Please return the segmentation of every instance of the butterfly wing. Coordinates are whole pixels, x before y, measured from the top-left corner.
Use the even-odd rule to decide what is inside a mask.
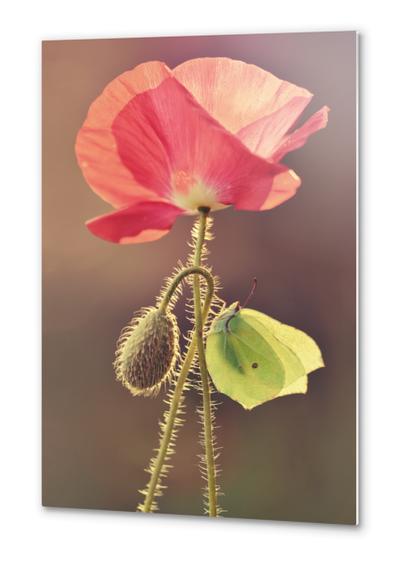
[[[264,313],[250,308],[244,308],[242,311],[244,317],[250,322],[255,321],[267,332],[271,333],[274,338],[290,350],[299,360],[302,365],[306,375],[325,366],[320,349],[312,337],[298,329],[278,321]],[[292,377],[287,381],[293,385]]]
[[[246,409],[250,409],[269,400],[292,393],[305,393],[307,389],[307,374],[323,365],[321,353],[314,340],[299,330],[283,324],[260,312],[249,309],[236,310],[230,306],[215,322],[207,338],[206,353],[208,368],[213,381],[218,390],[242,404]]]
[[[206,353],[208,367],[210,374],[217,389],[242,404],[246,409],[250,409],[266,401],[273,399],[281,392],[284,382],[284,370],[281,362],[276,354],[258,331],[242,318],[244,317],[238,311],[228,322],[226,329],[219,331],[214,328],[207,338]]]

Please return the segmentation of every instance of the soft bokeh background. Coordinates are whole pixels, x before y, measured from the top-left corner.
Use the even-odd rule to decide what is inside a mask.
[[[253,63],[316,93],[306,117],[326,103],[331,109],[328,128],[311,138],[305,147],[287,156],[286,162],[304,179],[298,196],[273,211],[261,213],[222,211],[215,214],[215,239],[210,245],[210,260],[223,283],[222,297],[230,302],[245,296],[255,275],[260,282],[251,306],[309,333],[320,344],[327,366],[310,377],[309,393],[278,399],[248,412],[223,395],[217,418],[219,443],[224,447],[221,455],[223,503],[228,516],[318,522],[355,523],[356,454],[355,275],[356,96],[356,37],[354,32],[66,41],[52,41],[43,43],[43,168],[44,210],[43,489],[43,505],[121,510],[134,510],[147,479],[144,469],[157,443],[157,426],[163,410],[162,399],[133,398],[114,378],[112,367],[115,339],[136,308],[153,303],[164,279],[178,259],[186,257],[191,218],[180,218],[168,236],[157,242],[133,246],[112,245],[90,235],[83,221],[109,209],[86,185],[75,160],[73,141],[90,104],[112,78],[142,62],[155,59],[173,66],[187,59],[204,56],[225,56]],[[201,482],[197,466],[197,398],[192,391],[187,396],[187,421],[178,439],[175,466],[167,480],[168,490],[160,502],[161,513],[201,514]],[[181,327],[188,327],[180,316]]]

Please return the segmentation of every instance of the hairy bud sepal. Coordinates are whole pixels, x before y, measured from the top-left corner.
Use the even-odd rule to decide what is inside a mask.
[[[162,384],[170,379],[174,371],[179,353],[179,332],[175,315],[166,309],[152,307],[143,309],[135,315],[126,327],[122,330],[117,343],[114,365],[116,377],[133,395],[141,395],[148,396],[157,394]]]

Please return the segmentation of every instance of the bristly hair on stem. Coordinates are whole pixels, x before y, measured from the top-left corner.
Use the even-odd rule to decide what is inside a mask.
[[[202,426],[200,442],[204,449],[204,453],[199,455],[200,461],[199,466],[205,484],[204,489],[204,503],[205,513],[212,517],[218,517],[223,511],[218,504],[218,497],[220,493],[218,482],[219,470],[217,464],[219,453],[216,443],[214,432],[216,428],[215,423],[215,406],[212,400],[212,388],[205,358],[205,340],[212,318],[207,322],[202,319],[202,299],[208,288],[201,283],[201,278],[194,276],[193,281],[193,298],[190,307],[193,311],[198,352],[194,367],[196,375],[197,387],[202,397],[202,406],[197,409]],[[208,214],[205,210],[201,210],[198,227],[192,232],[198,246],[202,225],[207,225]],[[196,265],[196,254],[194,262]]]
[[[175,442],[180,428],[184,422],[185,409],[184,392],[191,386],[188,378],[189,372],[197,370],[196,349],[197,345],[196,333],[193,328],[186,337],[187,347],[178,366],[175,376],[170,383],[170,387],[165,402],[167,406],[163,419],[160,423],[159,434],[159,445],[154,454],[146,471],[150,474],[150,479],[145,489],[140,491],[144,496],[144,502],[139,504],[138,511],[149,512],[158,510],[157,498],[161,496],[166,487],[163,482],[171,467],[170,460],[175,451]],[[175,280],[181,272],[190,267],[200,267],[204,264],[207,254],[205,242],[211,239],[210,227],[212,222],[209,217],[205,223],[202,231],[202,224],[199,217],[193,228],[191,245],[192,251],[185,266],[180,263],[171,277],[167,279],[158,301],[159,307]],[[198,279],[201,289],[201,295],[204,299],[204,305],[202,315],[202,324],[210,323],[218,313],[218,309],[223,307],[223,302],[216,296],[219,285],[218,279],[212,276],[209,269],[205,268],[209,273],[214,285],[212,294],[208,295],[204,276],[198,275],[190,276]],[[180,282],[172,293],[168,304],[172,309],[181,294],[183,282]],[[190,312],[193,301],[191,298],[186,306]],[[190,279],[186,277],[186,282],[190,284]]]
[[[216,436],[216,432],[219,428],[215,420],[215,413],[221,402],[213,399],[213,387],[210,379],[208,379],[209,390],[208,390],[210,399],[208,403],[210,420],[212,430],[211,433],[211,444],[213,453],[212,466],[212,470],[214,474],[213,482],[215,487],[215,497],[216,499],[215,514],[210,513],[212,509],[210,502],[209,473],[209,468],[207,460],[207,452],[198,454],[200,471],[204,484],[203,488],[204,508],[205,514],[219,516],[226,511],[219,505],[218,498],[224,495],[218,482],[221,472],[218,461],[221,449],[218,445]],[[203,383],[201,377],[197,377],[193,387],[199,392],[202,401],[202,405],[197,407],[197,412],[199,416],[199,421],[201,425],[200,436],[199,442],[204,451],[206,447],[206,437],[205,430],[206,416],[204,408],[204,396]]]

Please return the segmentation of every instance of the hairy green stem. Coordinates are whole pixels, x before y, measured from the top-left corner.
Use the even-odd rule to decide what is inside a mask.
[[[214,281],[213,277],[210,272],[206,269],[202,267],[198,266],[192,266],[182,270],[175,276],[166,292],[160,305],[160,309],[164,311],[169,304],[176,289],[183,279],[192,274],[194,274],[198,277],[200,276],[204,277],[207,284],[207,299],[211,302],[213,297],[214,291]]]
[[[140,507],[142,512],[151,512],[158,487],[163,466],[165,462],[173,433],[178,411],[184,388],[185,383],[194,358],[199,339],[196,326],[185,356],[184,362],[181,368],[171,401],[167,419],[157,455],[154,461],[150,479],[145,496],[144,504]],[[209,312],[214,291],[214,281],[209,271],[200,267],[203,247],[206,230],[206,212],[204,221],[200,221],[200,226],[195,247],[194,262],[194,266],[183,270],[177,275],[168,289],[161,304],[161,308],[166,308],[179,283],[187,276],[193,274],[199,288],[199,307],[200,324],[204,325]],[[199,275],[203,276],[207,283],[207,292],[202,312],[201,310]]]
[[[216,476],[213,435],[210,384],[209,381],[209,375],[206,363],[204,347],[203,330],[205,321],[202,314],[202,310],[200,286],[199,276],[195,275],[193,284],[194,294],[195,332],[196,336],[203,398],[203,414],[205,457],[207,473],[208,501],[208,512],[209,516],[216,517],[218,514]],[[201,248],[203,244],[209,210],[205,208],[200,208],[199,235],[197,243],[197,247]],[[202,256],[197,253],[195,255],[195,265],[199,265]]]

